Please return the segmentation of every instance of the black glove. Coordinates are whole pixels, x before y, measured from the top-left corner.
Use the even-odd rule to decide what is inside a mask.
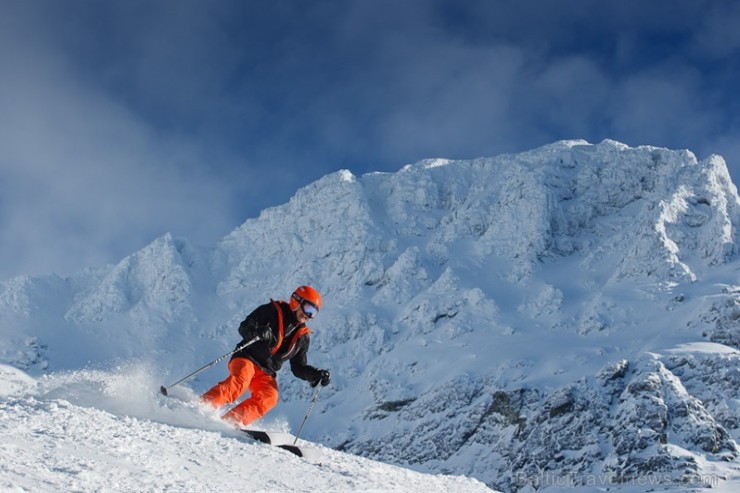
[[[327,386],[331,380],[331,373],[327,370],[318,370],[315,376],[311,382],[311,386],[314,387],[318,386],[320,384],[323,386]]]
[[[261,327],[256,327],[255,332],[255,336],[259,337],[262,341],[267,341],[269,346],[273,346],[276,342],[276,338],[272,330],[269,325],[266,325]]]
[[[275,334],[273,334],[269,324],[260,325],[252,318],[246,318],[239,326],[239,335],[246,341],[250,341],[256,337],[264,341],[267,341],[271,345],[275,344]]]
[[[270,346],[274,345],[276,341],[275,335],[268,324],[261,326],[254,320],[249,317],[240,324],[239,331],[240,335],[242,335],[243,339],[247,341],[254,339],[256,337],[263,341],[267,341]]]

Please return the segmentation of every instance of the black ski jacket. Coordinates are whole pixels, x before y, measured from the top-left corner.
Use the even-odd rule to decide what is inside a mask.
[[[320,377],[319,369],[307,364],[307,354],[310,343],[309,331],[305,324],[299,324],[294,313],[285,301],[272,301],[258,307],[246,317],[239,327],[239,333],[243,339],[237,347],[252,339],[256,336],[256,328],[269,326],[274,336],[274,342],[271,347],[268,341],[260,340],[232,355],[232,359],[237,357],[248,358],[256,364],[266,373],[274,377],[285,361],[290,360],[292,373],[298,378],[308,381],[313,381]],[[280,324],[282,317],[282,335]],[[278,313],[278,309],[282,314],[281,318]]]

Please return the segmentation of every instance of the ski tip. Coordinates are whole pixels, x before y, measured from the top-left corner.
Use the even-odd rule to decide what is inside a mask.
[[[168,394],[168,392],[165,386],[163,384],[160,388],[160,392],[165,396],[169,395]]]
[[[257,430],[252,429],[240,428],[241,431],[245,433],[253,439],[268,444],[273,444],[273,440],[271,436],[268,432]]]
[[[243,428],[238,429],[243,432],[251,438],[256,441],[271,445],[313,462],[320,461],[322,454],[316,449],[312,447],[306,447],[295,445],[295,437],[283,432],[265,431]]]
[[[277,447],[292,453],[297,456],[300,457],[304,457],[304,453],[302,449],[299,447],[292,445],[278,445]]]
[[[317,449],[312,447],[308,447],[292,445],[279,445],[278,447],[306,460],[310,462],[318,463],[320,464],[323,458],[323,454]]]

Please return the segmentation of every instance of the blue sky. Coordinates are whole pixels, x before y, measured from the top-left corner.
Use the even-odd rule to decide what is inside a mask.
[[[713,153],[725,156],[736,184],[740,182],[740,2],[681,0],[668,2],[488,0],[220,1],[191,0],[151,1],[0,0],[0,277],[55,272],[65,276],[84,267],[116,262],[167,231],[208,246],[263,208],[284,203],[300,187],[341,168],[359,175],[371,171],[396,171],[405,164],[432,157],[463,159],[527,150],[559,139],[582,138],[595,143],[609,137],[633,146],[645,144],[693,150],[700,159]]]

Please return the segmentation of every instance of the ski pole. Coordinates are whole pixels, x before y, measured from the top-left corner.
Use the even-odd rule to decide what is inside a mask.
[[[318,397],[318,395],[322,386],[318,384],[310,402],[309,407],[306,413],[295,437],[293,444],[294,445],[296,444],[302,430],[305,425],[308,418],[312,411],[314,405]]]
[[[163,384],[160,388],[160,391],[163,395],[168,396],[168,387],[170,388],[175,386],[196,375],[208,368],[216,364],[226,358],[260,340],[260,337],[258,336],[243,344],[237,347],[232,351],[224,355],[205,365],[174,383],[166,387]]]

